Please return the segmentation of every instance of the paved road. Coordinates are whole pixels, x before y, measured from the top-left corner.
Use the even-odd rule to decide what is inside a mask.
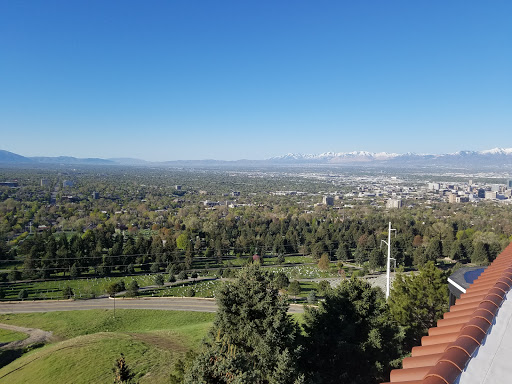
[[[114,309],[114,300],[107,298],[96,299],[71,301],[35,301],[13,302],[6,302],[0,303],[0,314],[63,311],[98,309]],[[139,299],[115,299],[115,309],[146,309],[169,310],[191,311],[206,312],[214,312],[218,309],[214,299],[186,298],[141,298]],[[291,313],[304,313],[303,306],[291,304],[289,311]]]

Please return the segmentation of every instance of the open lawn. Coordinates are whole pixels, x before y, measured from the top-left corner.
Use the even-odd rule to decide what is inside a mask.
[[[0,327],[0,345],[2,344],[9,343],[14,341],[18,341],[26,339],[28,336],[27,334],[20,332],[2,329]]]
[[[197,297],[214,298],[216,291],[220,288],[223,283],[222,281],[216,280],[194,281],[191,279],[186,281],[175,283],[171,286],[159,287],[148,290],[140,291],[139,296],[146,296],[165,297],[169,296],[176,297]]]
[[[112,367],[116,359],[123,353],[128,366],[135,375],[136,381],[140,383],[167,383],[174,362],[189,349],[196,349],[212,324],[214,313],[147,310],[117,310],[115,320],[112,311],[107,310],[80,311],[0,315],[0,322],[52,331],[58,342],[29,352],[0,370],[0,382],[17,383],[104,383],[113,381]]]

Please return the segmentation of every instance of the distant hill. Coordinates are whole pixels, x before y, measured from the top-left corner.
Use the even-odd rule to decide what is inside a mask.
[[[2,150],[0,150],[0,163],[9,163],[13,164],[18,163],[28,163],[32,162],[32,160],[23,156],[7,151],[3,150]]]
[[[138,166],[151,165],[152,163],[145,160],[138,159],[134,158],[112,158],[108,159],[108,160],[113,162],[119,165],[134,166]]]
[[[66,156],[52,157],[25,157],[8,151],[0,150],[0,164],[43,164],[139,166],[180,167],[213,167],[236,166],[242,167],[261,166],[293,166],[297,165],[330,166],[358,166],[417,167],[496,168],[512,169],[512,148],[495,148],[490,150],[480,151],[462,151],[450,154],[423,154],[407,153],[403,154],[380,152],[355,151],[351,152],[328,152],[320,154],[296,154],[292,153],[263,160],[248,160],[244,159],[232,161],[207,159],[203,160],[179,160],[159,162],[151,162],[134,158],[112,158],[108,159],[96,158],[78,158]]]
[[[66,156],[60,156],[58,157],[31,157],[29,158],[38,163],[53,164],[66,164],[87,165],[117,165],[114,161],[104,159],[96,158],[78,158]]]

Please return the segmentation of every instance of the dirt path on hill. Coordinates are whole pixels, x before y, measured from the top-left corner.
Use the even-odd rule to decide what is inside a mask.
[[[25,333],[29,335],[29,337],[23,340],[15,341],[7,343],[0,344],[0,349],[20,349],[25,347],[31,344],[38,343],[44,343],[50,340],[52,336],[52,332],[48,332],[40,329],[28,328],[0,323],[0,328],[13,331]]]

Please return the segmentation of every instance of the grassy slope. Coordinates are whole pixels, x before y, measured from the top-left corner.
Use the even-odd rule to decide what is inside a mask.
[[[0,316],[0,322],[38,328],[53,331],[57,338],[66,340],[52,344],[31,352],[18,359],[0,370],[0,382],[19,383],[35,382],[40,383],[101,383],[113,381],[112,367],[121,352],[125,355],[126,361],[139,383],[165,383],[175,360],[190,348],[196,348],[211,325],[214,315],[210,313],[140,310],[116,310],[116,319],[112,319],[112,311],[102,310],[57,312],[48,313],[5,315]]]

